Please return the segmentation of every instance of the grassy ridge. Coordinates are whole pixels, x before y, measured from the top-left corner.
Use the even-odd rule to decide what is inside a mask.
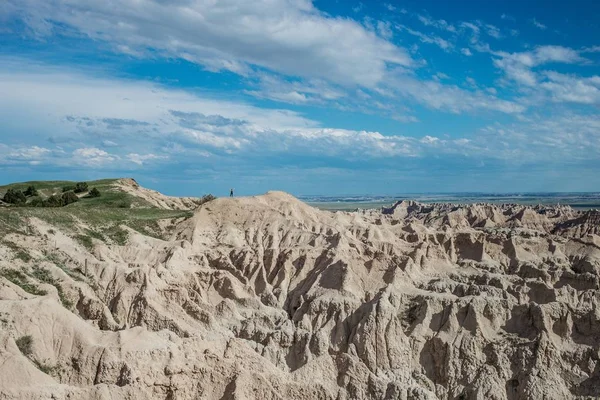
[[[62,194],[62,188],[66,186],[73,186],[78,182],[72,181],[29,181],[27,182],[21,182],[0,186],[0,198],[9,189],[14,189],[24,191],[30,186],[34,186],[38,191],[45,196],[49,196],[53,194]],[[88,181],[89,188],[96,187],[99,189],[106,188],[113,186],[118,179],[101,179],[103,180]]]
[[[121,208],[140,207],[144,208],[153,207],[147,201],[119,190],[116,186],[118,179],[101,179],[103,180],[87,181],[89,189],[96,188],[101,192],[101,197],[92,198],[85,196],[80,197],[80,201],[69,205],[67,207],[94,208],[98,207]],[[3,197],[7,190],[12,189],[24,191],[30,186],[34,186],[41,197],[46,198],[54,194],[61,195],[63,187],[69,186],[73,186],[78,182],[72,181],[29,181],[0,186],[0,199]]]
[[[193,213],[189,211],[167,210],[154,207],[150,203],[143,199],[122,191],[116,185],[117,179],[103,179],[87,182],[89,189],[98,188],[101,193],[101,197],[91,198],[84,195],[79,201],[63,207],[44,208],[23,206],[15,207],[0,207],[0,236],[10,233],[16,233],[27,234],[26,220],[33,217],[38,218],[56,227],[74,232],[79,231],[78,226],[82,222],[95,231],[114,232],[115,242],[123,242],[122,235],[117,229],[118,225],[125,225],[146,235],[163,238],[158,222],[162,219],[189,218]],[[77,182],[69,181],[32,181],[0,186],[0,199],[8,189],[24,190],[32,184],[44,198],[54,194],[62,194],[63,186],[73,186]],[[89,243],[89,239],[80,234],[79,238],[85,243]]]

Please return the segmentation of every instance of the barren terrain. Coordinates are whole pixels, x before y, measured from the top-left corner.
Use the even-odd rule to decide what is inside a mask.
[[[284,193],[272,192],[258,197],[217,199],[200,205],[195,199],[175,199],[141,188],[129,180],[120,180],[109,188],[139,200],[139,204],[82,206],[78,203],[59,209],[1,208],[0,216],[0,399],[516,399],[583,399],[600,397],[600,212],[576,212],[568,207],[527,207],[516,205],[425,205],[406,201],[382,210],[334,213],[315,209]]]

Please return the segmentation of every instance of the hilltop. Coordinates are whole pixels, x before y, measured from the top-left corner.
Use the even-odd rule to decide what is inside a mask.
[[[95,187],[102,195],[96,198],[88,196],[89,191],[85,191],[79,194],[80,201],[76,205],[80,207],[107,207],[130,208],[158,208],[170,210],[188,210],[193,209],[200,205],[204,200],[200,198],[166,196],[156,191],[141,187],[133,178],[121,178],[119,179],[104,179],[84,182],[90,191]],[[36,189],[40,197],[47,198],[53,195],[61,195],[68,189],[73,190],[78,182],[72,181],[29,181],[0,186],[0,201],[9,188],[25,192],[30,185]]]
[[[213,199],[190,211],[163,209],[155,206],[125,208],[67,206],[58,209],[17,207],[0,210],[0,226],[4,231],[0,252],[0,398],[32,398],[229,399],[475,399],[586,398],[600,395],[597,343],[600,339],[600,244],[598,211],[578,212],[568,207],[530,207],[515,205],[426,205],[406,200],[383,210],[335,213],[316,209],[283,192],[270,192],[262,196]],[[148,193],[133,184],[125,194],[150,201],[134,193]]]

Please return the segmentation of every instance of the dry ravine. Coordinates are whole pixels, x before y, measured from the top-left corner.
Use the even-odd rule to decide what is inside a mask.
[[[338,213],[317,210],[282,192],[271,192],[259,197],[213,199],[185,215],[170,215],[140,229],[125,223],[104,224],[77,216],[65,224],[63,218],[21,214],[16,224],[5,210],[0,223],[5,225],[0,242],[0,399],[505,399],[587,399],[600,397],[600,212],[577,212],[568,207],[528,207],[517,205],[427,205],[411,202],[398,203],[389,209]],[[196,206],[192,200],[177,202],[146,190],[142,195],[155,206]],[[144,189],[129,184],[128,193],[135,195]]]

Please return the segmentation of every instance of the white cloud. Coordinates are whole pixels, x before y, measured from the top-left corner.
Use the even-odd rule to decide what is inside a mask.
[[[423,25],[428,26],[432,26],[439,29],[449,31],[447,32],[456,33],[456,28],[443,19],[436,20],[428,16],[417,14],[417,18]]]
[[[537,28],[543,30],[547,29],[547,26],[538,21],[534,18],[531,21],[532,24]]]
[[[21,17],[31,30],[40,36],[46,36],[67,27],[95,40],[111,43],[117,51],[135,52],[139,55],[150,49],[156,54],[180,58],[203,65],[212,70],[229,70],[242,75],[249,74],[255,65],[287,75],[308,78],[321,78],[343,84],[372,86],[383,80],[389,65],[412,66],[413,61],[406,51],[379,37],[354,21],[342,18],[334,18],[320,12],[307,0],[245,0],[234,2],[216,2],[212,0],[188,0],[173,3],[157,0],[126,0],[116,4],[102,0],[77,1],[71,0],[51,0],[43,2],[36,0],[7,0],[0,12]]]
[[[448,111],[454,113],[472,112],[480,110],[489,110],[512,114],[522,113],[526,108],[522,105],[511,101],[500,99],[482,91],[468,91],[460,88],[454,85],[445,85],[435,80],[429,81],[420,81],[408,75],[400,74],[390,78],[388,84],[389,88],[393,88],[398,95],[425,105],[429,108]]]
[[[540,83],[540,87],[548,91],[552,100],[556,102],[569,102],[587,104],[600,104],[600,76],[594,76],[587,78],[583,78],[559,73],[552,71],[546,71],[544,75],[545,80]]]
[[[117,157],[110,154],[103,150],[96,148],[91,147],[89,148],[80,148],[73,151],[73,161],[76,163],[85,165],[90,166],[102,166],[102,165],[113,161],[117,159]]]
[[[435,44],[443,50],[448,52],[455,46],[446,40],[438,36],[430,34],[431,35],[424,34],[418,31],[416,31],[406,26],[402,25],[397,25],[396,27],[420,39],[421,42],[431,44]]]
[[[485,26],[487,34],[490,36],[495,38],[498,39],[502,38],[502,36],[499,28],[495,26],[490,24],[486,24]]]
[[[127,159],[136,164],[141,165],[145,164],[149,161],[156,160],[164,160],[169,158],[167,156],[163,156],[152,154],[143,154],[131,153],[127,155]]]
[[[421,143],[430,144],[430,145],[433,144],[440,142],[440,139],[436,137],[431,137],[433,136],[425,135],[420,141]]]
[[[517,53],[495,52],[490,52],[495,56],[494,65],[504,71],[507,77],[521,84],[532,87],[536,85],[537,81],[537,75],[532,68],[549,63],[564,63],[568,64],[583,63],[588,61],[581,57],[578,51],[566,47],[558,46],[540,46],[531,51]]]
[[[391,23],[388,21],[378,21],[376,27],[378,32],[380,36],[386,39],[391,39],[393,35],[393,33],[391,27]]]
[[[472,53],[469,48],[462,48],[461,51],[462,54],[466,56],[472,56]]]
[[[23,147],[17,148],[11,151],[8,155],[9,158],[13,159],[31,161],[39,161],[47,156],[51,151],[49,149],[37,146],[32,146],[30,147]]]

